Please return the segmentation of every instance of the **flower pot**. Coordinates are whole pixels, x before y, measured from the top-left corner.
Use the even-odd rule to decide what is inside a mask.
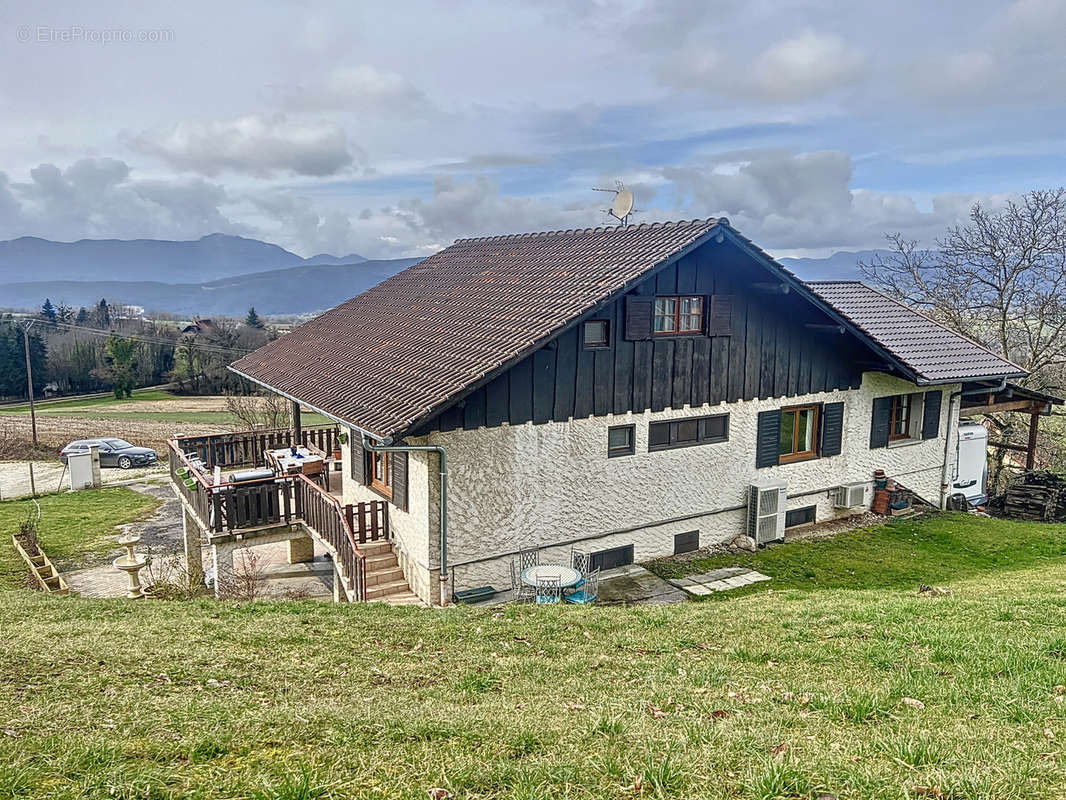
[[[333,450],[333,456],[334,460],[339,461],[342,459],[342,451],[339,447]]]

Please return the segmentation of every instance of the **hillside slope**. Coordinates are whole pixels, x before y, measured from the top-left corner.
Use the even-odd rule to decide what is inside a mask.
[[[629,608],[518,607],[430,610],[312,603],[243,604],[94,601],[0,592],[0,630],[8,631],[0,657],[0,788],[1,797],[300,798],[424,797],[437,786],[454,798],[617,798],[622,797],[813,798],[825,792],[840,798],[1054,798],[1066,784],[1066,762],[1059,743],[1066,737],[1066,570],[1058,564],[952,584],[953,596],[927,599],[909,591],[776,591],[720,602]]]

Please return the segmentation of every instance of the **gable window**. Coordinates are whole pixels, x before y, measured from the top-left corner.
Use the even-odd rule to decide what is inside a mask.
[[[605,320],[591,320],[585,322],[583,326],[583,341],[585,349],[606,348],[609,346],[609,322]]]
[[[816,457],[817,441],[818,405],[784,407],[781,411],[779,442],[778,446],[779,462],[784,463],[812,458]]]
[[[608,428],[608,457],[615,457],[631,455],[635,452],[635,425],[627,425],[625,426],[613,426]]]
[[[368,457],[370,469],[370,488],[391,499],[392,493],[392,475],[390,454],[386,452],[368,452]]]
[[[728,413],[710,416],[652,423],[649,426],[649,439],[648,450],[652,451],[722,442],[728,440]]]
[[[664,335],[699,334],[703,332],[704,300],[699,296],[680,296],[676,297],[656,297],[654,307],[654,335],[659,336]]]

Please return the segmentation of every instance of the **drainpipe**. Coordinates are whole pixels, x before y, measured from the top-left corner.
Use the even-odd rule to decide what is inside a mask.
[[[439,577],[442,606],[447,604],[446,594],[447,572],[447,529],[448,487],[447,454],[444,446],[434,445],[391,445],[391,438],[384,439],[382,445],[374,445],[367,434],[363,432],[362,443],[364,449],[371,452],[433,452],[438,454],[440,459],[439,473],[440,477],[440,564]]]
[[[957,475],[957,471],[950,479],[949,475],[951,463],[950,458],[950,446],[951,432],[949,428],[945,441],[944,459],[942,473],[942,482],[940,504],[941,509],[945,509],[951,483]],[[984,387],[963,391],[954,392],[949,396],[948,415],[949,426],[953,416],[952,409],[957,401],[961,412],[961,397],[966,396],[1000,392],[1006,388],[1007,378],[1002,378],[998,387]],[[956,467],[958,448],[958,434],[956,430]]]

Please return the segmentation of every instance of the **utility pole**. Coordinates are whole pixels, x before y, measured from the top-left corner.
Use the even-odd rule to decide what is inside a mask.
[[[38,439],[35,412],[35,401],[29,343],[29,332],[35,321],[31,320],[26,323],[24,330],[25,360],[27,376],[28,393],[31,421],[33,450],[36,451],[38,446]],[[32,458],[35,453],[31,453],[31,458],[29,462],[29,470],[31,494],[35,498],[36,493]]]

